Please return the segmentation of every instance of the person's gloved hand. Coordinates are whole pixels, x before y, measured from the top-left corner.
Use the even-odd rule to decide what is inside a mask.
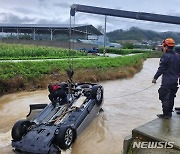
[[[156,84],[156,79],[154,79],[153,78],[152,83]]]

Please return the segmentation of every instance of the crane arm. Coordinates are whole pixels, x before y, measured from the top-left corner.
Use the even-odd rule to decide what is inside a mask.
[[[75,13],[78,12],[90,13],[95,14],[111,16],[118,17],[128,18],[132,19],[143,20],[157,22],[167,23],[172,24],[180,24],[180,17],[176,16],[165,15],[157,14],[142,12],[137,12],[121,10],[105,8],[90,6],[85,5],[73,4],[70,11],[71,16],[75,16]]]

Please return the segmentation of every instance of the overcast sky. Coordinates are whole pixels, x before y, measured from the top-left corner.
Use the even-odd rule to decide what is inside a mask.
[[[94,0],[0,0],[0,23],[10,23],[37,24],[35,23],[42,24],[69,24],[69,18],[70,6],[73,4],[78,4],[94,6],[110,8],[115,9],[119,9],[131,11],[136,11],[153,13],[180,16],[180,0],[137,0]],[[141,28],[154,30],[159,31],[176,31],[180,32],[180,26],[168,24],[164,24],[145,21],[139,21],[131,19],[127,19],[114,17],[107,17],[107,31],[111,31],[117,29],[127,29],[133,26],[139,27]],[[84,13],[76,13],[75,22],[77,24],[91,24],[96,27],[100,25],[104,27],[104,16],[100,15],[96,15]]]

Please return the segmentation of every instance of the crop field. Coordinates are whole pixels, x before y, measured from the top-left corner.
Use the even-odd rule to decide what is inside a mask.
[[[67,69],[69,65],[69,61],[67,60],[65,61],[52,61],[32,62],[20,62],[16,63],[10,62],[1,62],[0,65],[0,78],[1,80],[5,80],[17,76],[21,76],[24,78],[29,79],[39,77],[47,74],[51,74],[54,70],[63,71]],[[91,69],[106,69],[114,67],[119,67],[132,66],[137,63],[142,59],[147,57],[147,54],[141,54],[139,55],[130,56],[124,57],[108,58],[94,59],[84,59],[74,60],[73,59],[74,69],[84,68],[83,69],[93,68]]]
[[[4,93],[20,91],[26,89],[31,89],[46,88],[47,84],[54,81],[63,81],[67,79],[66,75],[66,71],[69,67],[69,65],[73,66],[75,73],[75,80],[86,82],[94,82],[106,80],[117,79],[131,77],[136,73],[142,69],[142,63],[146,58],[154,56],[157,57],[160,55],[154,52],[144,52],[144,53],[132,50],[122,50],[121,54],[138,53],[142,53],[128,56],[121,56],[113,58],[111,57],[105,57],[93,56],[93,58],[86,58],[90,56],[86,53],[71,50],[70,52],[66,49],[55,48],[39,46],[25,45],[20,45],[0,44],[0,57],[2,61],[0,63],[0,95],[4,94]],[[26,59],[30,60],[37,59],[45,59],[42,61],[29,61],[11,62],[7,62],[3,60],[16,59],[22,60]],[[108,49],[109,53],[113,53],[121,51],[121,49]],[[58,58],[63,58],[63,60],[45,60],[51,58],[49,59]],[[73,57],[79,57],[77,59]]]
[[[70,56],[75,58],[78,57],[87,56],[87,53],[82,52],[74,50],[69,51],[68,49],[57,48],[41,46],[25,45],[14,44],[10,44],[0,43],[0,58],[1,60],[16,59],[48,59],[63,58],[67,58],[70,54]]]
[[[70,56],[74,58],[85,57],[89,56],[87,53],[78,51],[76,50],[72,50],[60,48],[51,47],[41,46],[29,45],[11,44],[0,43],[0,60],[24,60],[43,59],[62,59],[67,58]],[[106,47],[106,52],[109,53],[111,53],[123,55],[134,53],[146,53],[148,52],[144,50],[126,49],[107,48]],[[103,50],[103,48],[99,48],[100,52],[104,51]]]

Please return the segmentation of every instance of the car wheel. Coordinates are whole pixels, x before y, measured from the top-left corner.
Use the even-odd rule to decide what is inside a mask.
[[[91,96],[91,98],[96,100],[96,104],[99,106],[100,106],[103,100],[103,90],[102,86],[101,86],[96,85],[92,87]]]
[[[17,121],[14,125],[12,129],[11,135],[13,139],[13,140],[18,141],[22,139],[22,136],[26,134],[27,132],[28,127],[31,125],[31,122],[26,120],[21,120]]]
[[[75,140],[75,134],[74,130],[70,127],[61,127],[57,137],[57,144],[61,149],[66,150],[69,148],[70,148],[70,147]]]

